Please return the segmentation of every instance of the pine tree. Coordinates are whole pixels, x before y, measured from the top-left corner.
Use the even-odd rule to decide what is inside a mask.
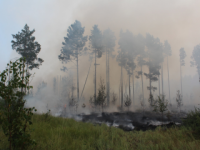
[[[170,92],[170,85],[169,72],[168,60],[168,56],[171,56],[171,47],[169,43],[167,42],[169,41],[165,41],[164,46],[164,54],[166,55],[167,59],[167,63],[168,77],[168,84],[169,98],[169,102],[171,106]]]
[[[193,66],[195,65],[196,66],[199,77],[199,83],[200,81],[200,45],[196,45],[193,50],[191,58],[194,60],[190,62],[192,67]]]
[[[95,74],[94,78],[95,76],[94,83],[94,101],[96,101],[96,95],[97,97],[96,92],[96,66],[100,64],[97,64],[96,61],[96,57],[100,58],[102,56],[103,50],[103,41],[102,34],[97,25],[94,25],[92,30],[91,31],[91,36],[89,37],[90,43],[92,47],[92,52],[95,56]]]
[[[185,61],[184,60],[186,56],[186,54],[184,48],[181,48],[180,51],[180,56],[179,54],[180,58],[180,71],[181,85],[181,95],[183,93],[182,86],[182,66],[185,66]]]
[[[63,62],[64,63],[70,62],[75,60],[76,61],[77,77],[77,100],[79,100],[79,62],[79,57],[85,52],[86,48],[84,48],[85,44],[87,41],[87,36],[83,36],[85,28],[81,26],[81,24],[80,22],[76,20],[75,23],[70,26],[69,27],[67,31],[68,32],[66,37],[64,37],[64,39],[63,46],[61,50],[61,54],[58,56],[59,60]]]
[[[12,49],[15,50],[16,50],[17,53],[21,55],[21,56],[26,58],[26,62],[25,62],[27,69],[27,75],[30,75],[29,70],[29,69],[32,70],[34,68],[40,69],[39,68],[43,61],[44,63],[43,59],[37,57],[37,56],[41,50],[41,45],[37,42],[35,41],[35,37],[31,35],[36,31],[34,30],[30,31],[29,28],[30,27],[26,24],[24,27],[24,29],[20,30],[22,31],[17,33],[19,34],[14,35],[14,34],[12,35],[14,39],[14,40],[11,41],[12,45]],[[29,94],[29,89],[28,92]],[[28,84],[29,86],[29,83]]]
[[[162,61],[163,63],[163,57],[162,53],[163,48],[162,44],[158,38],[154,38],[152,35],[148,34],[146,36],[147,55],[148,61],[146,63],[149,69],[149,73],[144,73],[144,74],[149,80],[149,87],[146,88],[149,90],[150,90],[150,98],[152,94],[152,90],[154,87],[152,86],[152,82],[158,81],[158,77],[160,74],[159,69],[160,71],[160,65]]]
[[[103,34],[103,43],[106,54],[106,89],[107,95],[106,93],[107,97],[107,104],[109,107],[110,101],[110,84],[109,71],[110,73],[109,59],[112,54],[112,53],[114,50],[115,42],[116,38],[115,37],[114,32],[113,32],[109,29],[108,29],[104,31]]]

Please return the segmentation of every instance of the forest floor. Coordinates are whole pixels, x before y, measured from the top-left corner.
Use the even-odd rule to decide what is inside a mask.
[[[32,119],[34,124],[30,126],[31,132],[31,137],[36,140],[37,144],[36,146],[30,147],[30,149],[39,150],[133,150],[131,149],[138,150],[196,150],[200,149],[200,139],[196,137],[191,129],[187,129],[183,126],[178,127],[176,126],[170,128],[166,128],[158,127],[154,130],[138,131],[134,131],[126,132],[118,128],[113,127],[109,127],[105,124],[97,125],[87,122],[78,122],[73,119],[70,119],[58,117],[48,116],[44,114],[42,115],[34,114]],[[3,133],[1,126],[0,127],[0,150],[4,150],[8,147],[8,143],[7,139]]]

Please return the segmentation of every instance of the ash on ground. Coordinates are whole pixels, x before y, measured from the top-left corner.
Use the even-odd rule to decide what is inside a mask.
[[[182,119],[186,118],[187,114],[187,113],[184,112],[180,113],[172,113],[170,117],[167,117],[166,114],[162,117],[162,115],[154,112],[145,112],[144,114],[140,112],[114,112],[110,113],[104,112],[103,113],[79,114],[74,115],[64,114],[60,114],[61,117],[69,118],[73,118],[78,121],[86,122],[90,122],[96,125],[106,124],[107,126],[111,126],[119,128],[124,130],[125,131],[130,131],[135,130],[139,131],[140,130],[144,131],[149,130],[154,130],[159,126],[166,127],[164,128],[169,128],[175,126],[180,126],[182,123]]]

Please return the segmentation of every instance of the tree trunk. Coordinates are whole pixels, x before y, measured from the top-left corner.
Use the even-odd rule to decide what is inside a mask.
[[[141,69],[142,75],[141,73],[142,86],[142,90],[143,102],[144,104],[144,95],[143,82],[143,72],[142,67],[141,65]]]
[[[129,74],[129,98],[131,98],[131,94],[130,81],[130,72]]]
[[[79,77],[78,64],[78,49],[77,51],[77,99],[79,102]]]
[[[168,75],[168,84],[169,96],[169,101],[171,105],[170,92],[170,83],[169,76],[169,72],[168,59],[168,55],[167,57],[167,63]]]
[[[182,96],[182,91],[183,93],[182,88],[182,74],[181,65],[181,61],[180,64],[180,72],[181,84],[181,92],[180,92]]]
[[[150,67],[149,70],[149,80],[150,92],[150,97],[152,95],[151,88],[151,80],[150,71]]]
[[[123,70],[121,65],[121,107],[123,110]]]
[[[74,95],[73,93],[74,89],[73,82],[73,74],[72,76],[72,90],[71,88],[72,92],[72,97],[70,98],[74,98],[73,94]]]
[[[30,75],[29,72],[29,67],[28,69],[29,64],[27,62],[27,69],[28,75]],[[29,79],[28,81],[28,87],[29,85]],[[29,88],[28,90],[28,96],[29,94]]]
[[[119,104],[120,102],[120,95],[121,97],[120,93],[121,89],[120,88],[120,84],[119,87]]]
[[[94,99],[96,103],[96,49],[95,51],[95,73],[94,86],[95,86],[94,89]]]
[[[87,81],[90,70],[92,62],[92,60],[90,64],[90,65],[86,79],[84,85],[81,95],[81,98],[83,93],[83,92]]]
[[[132,69],[132,77],[133,87],[133,103],[134,101],[135,98],[134,97],[135,97],[134,90],[134,71]]]
[[[107,104],[109,107],[110,99],[110,88],[109,75],[109,52],[107,48],[106,53],[106,84],[107,98]]]
[[[162,64],[162,69],[161,67],[162,76],[161,74],[162,82],[162,95],[164,95],[163,80],[163,62]]]
[[[158,80],[159,92],[159,97],[160,95],[160,75],[158,75]]]
[[[109,50],[108,53],[108,107],[110,103],[110,84],[109,71],[110,71],[109,68],[110,70],[109,65],[109,56],[110,58],[109,54]]]

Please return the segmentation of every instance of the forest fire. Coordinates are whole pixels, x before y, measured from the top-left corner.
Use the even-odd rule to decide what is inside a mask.
[[[94,112],[86,114],[85,113],[75,114],[67,112],[66,113],[66,108],[58,114],[56,115],[58,116],[66,118],[73,118],[78,121],[86,122],[90,122],[94,124],[94,125],[98,125],[105,124],[110,127],[116,127],[121,129],[125,131],[140,130],[144,131],[149,130],[153,130],[157,128],[155,127],[162,126],[168,128],[181,125],[184,118],[186,117],[187,113],[182,111],[181,113],[173,112],[168,112],[164,117],[159,113],[148,111],[143,112],[141,111],[132,112],[132,111],[111,112],[102,112],[100,113]]]

